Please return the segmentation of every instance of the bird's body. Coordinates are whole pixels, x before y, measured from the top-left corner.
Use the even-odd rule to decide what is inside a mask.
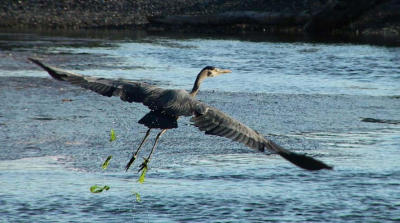
[[[145,142],[149,134],[151,129],[162,129],[157,136],[151,152],[148,158],[142,165],[146,165],[151,156],[159,138],[166,130],[179,127],[177,121],[180,116],[192,116],[191,121],[196,127],[207,134],[225,137],[244,144],[249,147],[262,152],[266,149],[270,151],[278,154],[299,167],[310,170],[329,169],[333,168],[320,161],[302,154],[298,154],[285,149],[270,140],[266,139],[259,133],[215,108],[195,99],[197,93],[203,80],[208,77],[214,77],[224,73],[228,73],[231,71],[208,66],[202,69],[198,75],[191,91],[169,89],[165,89],[143,83],[124,80],[113,80],[102,78],[98,78],[77,74],[70,72],[44,64],[39,60],[30,58],[30,60],[43,68],[54,78],[58,80],[66,81],[109,97],[114,96],[118,96],[124,101],[142,103],[150,109],[149,113],[139,120],[139,123],[144,125],[149,128],[144,138],[128,163],[126,169],[133,163],[141,147]]]
[[[144,125],[149,128],[167,129],[178,128],[177,120],[179,116],[169,110],[179,107],[183,107],[185,102],[191,97],[187,91],[183,90],[168,89],[161,92],[156,98],[154,97],[151,99],[161,102],[156,105],[152,105],[153,109],[137,122]]]

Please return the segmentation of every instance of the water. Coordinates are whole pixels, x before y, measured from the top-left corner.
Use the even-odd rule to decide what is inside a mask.
[[[48,33],[0,33],[0,176],[0,222],[279,222],[400,222],[400,173],[399,169],[400,113],[400,48],[352,43],[328,42],[311,42],[263,37],[160,36],[129,32],[65,33],[55,36]],[[180,120],[180,128],[165,133],[154,155],[145,183],[139,185],[137,170],[139,161],[128,174],[123,169],[132,151],[147,130],[135,122],[148,110],[140,105],[123,103],[117,98],[108,98],[49,79],[46,73],[27,62],[25,58],[33,55],[41,57],[48,63],[86,74],[110,78],[123,78],[150,82],[165,87],[190,89],[195,75],[207,64],[231,69],[233,73],[206,80],[199,95],[199,99],[220,109],[291,150],[308,154],[334,166],[334,171],[307,172],[299,169],[275,155],[263,155],[229,140],[205,135],[194,128],[186,117]],[[94,184],[109,185],[111,189],[100,194],[91,194],[88,188]],[[113,155],[109,168],[105,172],[99,167],[108,155]],[[111,128],[115,129],[118,139],[110,144],[107,137]],[[147,156],[150,142],[140,156]],[[136,193],[140,194],[141,202],[136,201]]]

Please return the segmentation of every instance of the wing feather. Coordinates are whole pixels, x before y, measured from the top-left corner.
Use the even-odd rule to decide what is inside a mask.
[[[187,102],[191,100],[190,96],[186,91],[180,90],[174,90],[164,89],[144,83],[124,80],[114,80],[103,78],[99,78],[82,75],[51,66],[43,63],[39,59],[29,58],[29,60],[40,66],[45,70],[55,79],[68,82],[72,84],[95,92],[104,96],[118,96],[122,100],[132,103],[133,102],[141,103],[153,110],[161,111],[165,114],[171,116],[177,116],[184,115],[188,116],[192,114],[192,104]]]
[[[191,119],[193,125],[197,127],[206,134],[219,136],[231,139],[244,144],[249,147],[262,152],[267,149],[278,154],[287,160],[300,167],[309,170],[332,169],[332,167],[327,165],[324,163],[311,157],[305,155],[292,152],[283,148],[272,141],[265,138],[261,134],[222,112],[217,109],[193,99],[191,103],[194,104],[190,107],[194,108],[193,114],[195,115]]]

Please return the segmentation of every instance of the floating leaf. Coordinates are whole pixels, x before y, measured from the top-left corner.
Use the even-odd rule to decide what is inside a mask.
[[[115,140],[116,140],[116,135],[114,130],[112,128],[110,132],[110,137],[109,141],[111,142]]]
[[[137,192],[133,192],[133,193],[136,197],[136,201],[139,202],[141,202],[141,198],[139,193]]]
[[[104,186],[94,185],[90,187],[90,192],[95,193],[100,193],[104,190],[106,191],[110,189],[110,187],[106,185]]]
[[[108,156],[104,163],[102,165],[102,169],[105,170],[107,168],[112,157],[111,155],[109,156]]]

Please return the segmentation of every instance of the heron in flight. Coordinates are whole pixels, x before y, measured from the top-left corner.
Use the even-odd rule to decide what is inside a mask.
[[[215,108],[195,99],[195,97],[199,91],[200,85],[206,78],[213,77],[232,72],[230,70],[207,66],[202,69],[198,75],[190,92],[184,90],[168,89],[161,88],[144,83],[125,80],[115,80],[103,78],[98,78],[74,73],[45,64],[39,60],[34,58],[29,58],[29,60],[38,65],[49,73],[55,80],[66,81],[72,84],[91,90],[104,96],[118,96],[121,100],[132,103],[133,102],[142,103],[150,109],[149,113],[139,120],[139,123],[145,125],[148,129],[144,137],[130,160],[126,166],[126,171],[136,159],[141,147],[146,141],[150,133],[151,129],[161,129],[156,137],[150,153],[140,167],[139,171],[146,167],[153,153],[159,139],[167,130],[179,127],[177,121],[180,116],[191,116],[190,122],[200,130],[206,134],[224,137],[242,143],[251,148],[261,152],[268,151],[279,154],[283,158],[300,167],[309,170],[332,169],[332,167],[318,160],[303,154],[299,154],[285,149],[271,140],[267,139],[261,134]]]

